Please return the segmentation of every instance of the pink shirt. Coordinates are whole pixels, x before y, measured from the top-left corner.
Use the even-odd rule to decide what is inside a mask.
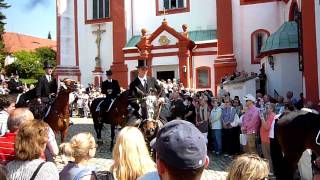
[[[260,132],[260,137],[262,142],[270,143],[269,135],[270,131],[271,125],[275,116],[275,113],[272,112],[271,114],[267,116],[266,121],[266,125],[268,126],[263,126],[261,123]]]
[[[246,134],[250,134],[257,133],[259,129],[260,123],[259,110],[260,109],[254,106],[250,108],[249,107],[247,111],[243,116],[243,128],[246,132]]]

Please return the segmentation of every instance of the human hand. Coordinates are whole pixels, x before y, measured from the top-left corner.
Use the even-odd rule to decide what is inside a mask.
[[[37,101],[40,105],[42,103],[41,100],[41,98],[37,98]]]

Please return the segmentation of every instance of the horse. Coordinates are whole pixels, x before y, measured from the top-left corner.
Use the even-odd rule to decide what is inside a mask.
[[[156,96],[151,94],[152,95],[149,95],[144,98],[145,102],[145,108],[142,108],[142,110],[145,110],[146,117],[147,118],[142,120],[140,125],[139,126],[139,127],[143,134],[145,138],[149,150],[151,150],[150,146],[150,142],[154,139],[159,131],[163,126],[166,122],[165,118],[160,117],[161,107],[162,109],[162,104],[158,102],[159,97]]]
[[[74,80],[68,79],[67,78],[62,81],[61,82],[60,86],[61,86],[57,96],[56,98],[49,109],[50,109],[48,114],[44,119],[45,122],[51,127],[54,132],[60,132],[61,136],[61,142],[64,142],[64,138],[66,137],[68,128],[70,123],[70,115],[69,98],[69,94],[77,89],[77,84]]]
[[[314,113],[308,112],[293,112],[298,114],[292,116],[292,118],[288,118],[284,120],[281,118],[278,122],[275,130],[276,130],[277,137],[281,147],[284,155],[283,160],[283,169],[280,175],[280,179],[284,179],[293,180],[294,174],[297,169],[297,164],[302,154],[306,149],[310,149],[315,152],[317,156],[320,156],[320,115]]]
[[[90,106],[90,112],[93,119],[94,125],[94,129],[95,129],[98,141],[98,144],[102,144],[101,136],[102,126],[103,128],[103,123],[110,124],[111,126],[111,142],[110,151],[111,149],[112,151],[115,134],[115,126],[119,124],[122,128],[126,125],[129,112],[128,109],[129,102],[128,99],[128,91],[124,91],[115,99],[108,112],[108,109],[104,110],[106,111],[100,112],[97,108],[105,98],[97,98],[93,100]],[[101,120],[98,119],[101,118]]]

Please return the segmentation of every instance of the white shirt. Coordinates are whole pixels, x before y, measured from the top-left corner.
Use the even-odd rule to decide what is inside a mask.
[[[147,79],[145,75],[143,78],[140,78],[138,75],[138,77],[142,85],[145,86],[145,82],[147,81]]]
[[[46,77],[49,83],[52,79],[51,75],[46,75]]]
[[[7,124],[8,119],[9,115],[7,112],[8,111],[3,110],[1,111],[0,112],[0,134],[1,132],[0,136],[2,136],[8,131]]]
[[[271,125],[269,134],[269,138],[274,138],[274,130],[275,120],[281,116],[279,115],[283,114],[282,113],[275,115],[275,116],[273,120]]]

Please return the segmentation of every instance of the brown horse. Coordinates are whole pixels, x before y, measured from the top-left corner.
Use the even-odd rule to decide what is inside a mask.
[[[112,106],[109,111],[105,110],[106,111],[102,112],[97,111],[97,106],[106,98],[97,98],[93,100],[90,107],[90,111],[93,119],[94,125],[95,130],[97,135],[99,145],[101,143],[102,143],[101,137],[101,133],[103,125],[103,123],[110,124],[111,126],[111,144],[110,148],[112,151],[115,132],[115,126],[119,124],[122,128],[126,125],[129,113],[128,108],[129,103],[128,98],[128,91],[123,91],[118,98],[116,98]]]
[[[64,138],[65,138],[67,134],[67,130],[69,126],[70,120],[69,98],[69,94],[77,89],[77,83],[74,81],[70,79],[65,79],[61,82],[61,86],[58,94],[51,107],[50,111],[48,115],[45,119],[45,123],[46,121],[55,133],[59,131],[61,135],[61,142],[64,142]]]
[[[280,119],[276,127],[276,133],[284,155],[283,162],[283,169],[280,175],[279,179],[292,180],[294,176],[294,174],[297,169],[297,164],[302,154],[306,149],[310,149],[315,152],[317,156],[320,156],[320,146],[319,139],[318,135],[320,131],[320,115],[313,113],[307,113],[293,117],[293,119],[288,119],[283,121]]]

